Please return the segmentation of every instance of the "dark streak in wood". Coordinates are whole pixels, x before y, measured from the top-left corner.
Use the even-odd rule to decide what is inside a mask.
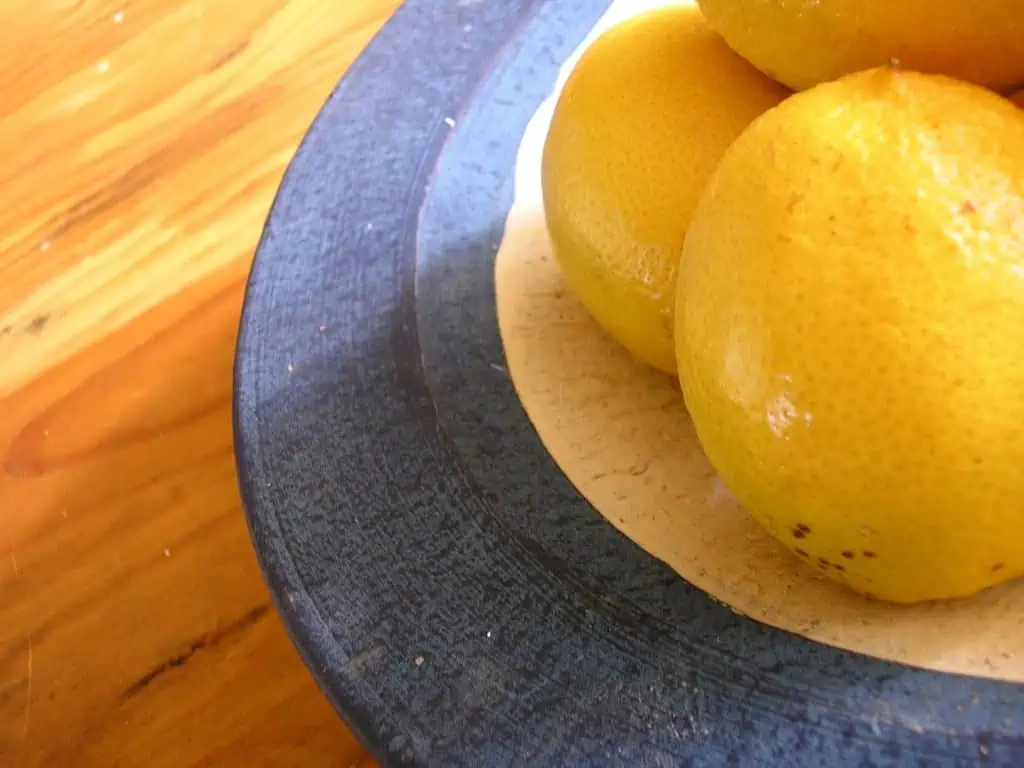
[[[39,314],[27,325],[26,332],[32,335],[39,335],[43,330],[49,321],[51,316],[48,314]]]
[[[221,68],[240,55],[250,46],[250,39],[245,39],[240,43],[217,59],[212,66],[209,71],[215,71]]]
[[[130,168],[106,186],[88,195],[67,209],[63,215],[48,222],[43,231],[44,238],[52,240],[69,232],[81,224],[109,211],[151,185],[154,180],[165,177],[183,164],[203,155],[263,114],[277,99],[280,89],[266,88],[258,93],[248,94],[210,112],[200,121],[183,129],[177,138]]]
[[[129,581],[152,566],[152,562],[143,561],[141,564],[124,570],[83,595],[82,599],[71,610],[53,615],[38,625],[32,634],[34,643],[45,643],[54,631],[61,625],[87,613],[94,608],[97,603],[108,601],[113,589],[112,584]],[[231,523],[237,519],[238,511],[237,507],[229,506],[221,513],[205,522],[183,538],[173,540],[171,543],[176,551],[180,551],[196,540],[209,536],[222,525]],[[12,646],[4,653],[0,653],[0,669],[11,664],[28,647],[24,646]],[[47,534],[44,530],[35,536],[26,539],[26,546],[46,539]],[[86,557],[92,553],[102,551],[102,544],[81,549],[81,556]],[[197,461],[214,461],[217,454],[210,454]],[[128,486],[125,491],[127,495],[136,492],[138,487]],[[133,526],[127,524],[122,528],[122,532],[133,530]],[[230,447],[223,454],[228,456],[232,455]]]
[[[242,634],[261,620],[270,610],[270,604],[263,604],[253,609],[232,623],[196,639],[183,651],[171,657],[140,678],[123,691],[120,697],[122,701],[129,699],[139,694],[161,676],[188,663],[198,652],[215,647],[228,638]]]

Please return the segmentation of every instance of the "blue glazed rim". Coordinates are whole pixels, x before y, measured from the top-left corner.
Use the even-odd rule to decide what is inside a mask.
[[[493,259],[512,197],[512,165],[525,124],[551,88],[559,66],[607,8],[608,0],[518,0],[502,3],[408,0],[375,38],[325,105],[290,166],[268,219],[249,281],[237,349],[234,416],[238,474],[254,547],[284,623],[322,690],[384,765],[901,765],[1024,764],[1024,686],[909,668],[820,645],[736,615],[678,577],[608,525],[570,485],[541,447],[505,373],[493,297]]]

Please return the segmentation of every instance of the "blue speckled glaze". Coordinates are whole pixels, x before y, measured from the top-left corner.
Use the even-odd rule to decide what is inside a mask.
[[[714,765],[1024,765],[1024,687],[913,669],[826,647],[737,616],[682,580],[608,525],[568,483],[537,439],[504,371],[494,303],[493,264],[512,197],[512,167],[524,126],[553,84],[558,68],[605,10],[608,0],[408,1],[365,52],[325,107],[288,172],[266,227],[249,285],[238,350],[235,417],[239,474],[255,547],[293,640],[327,695],[380,760],[387,765],[487,766]]]

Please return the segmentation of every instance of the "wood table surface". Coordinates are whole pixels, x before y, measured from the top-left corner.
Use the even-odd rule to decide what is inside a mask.
[[[0,766],[187,768],[193,766],[347,766],[373,763],[317,689],[277,618],[251,548],[237,490],[230,423],[232,362],[244,282],[273,195],[296,146],[340,76],[398,4],[396,0],[8,0],[0,5],[0,439]]]

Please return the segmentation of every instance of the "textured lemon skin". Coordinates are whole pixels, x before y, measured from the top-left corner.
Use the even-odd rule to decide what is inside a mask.
[[[599,324],[640,359],[674,375],[673,317],[678,259],[693,208],[722,153],[750,121],[790,93],[736,55],[711,31],[694,5],[680,5],[646,12],[607,31],[586,50],[566,82],[555,107],[542,155],[542,184],[545,213],[552,246],[567,283]]]
[[[1017,0],[697,0],[709,22],[735,50],[767,74],[798,90],[851,73],[887,64],[894,59],[907,69],[944,74],[1002,91],[1024,84],[1024,6]]]
[[[990,91],[939,76],[885,70],[862,72],[796,95],[754,122],[726,153],[695,214],[680,262],[675,338],[683,392],[703,448],[728,487],[769,532],[824,573],[864,593],[900,603],[963,596],[1024,573],[1024,112]]]

